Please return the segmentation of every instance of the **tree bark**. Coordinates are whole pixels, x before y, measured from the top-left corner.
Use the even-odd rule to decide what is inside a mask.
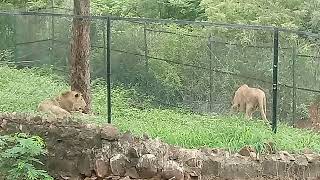
[[[73,38],[71,42],[71,47],[70,70],[70,78],[71,90],[76,90],[82,93],[87,106],[84,111],[85,113],[89,113],[91,109],[91,101],[90,78],[90,35],[89,37],[90,31],[90,20],[81,18],[73,18],[73,25],[72,29],[73,33]],[[74,0],[74,14],[79,15],[90,16],[90,0]]]

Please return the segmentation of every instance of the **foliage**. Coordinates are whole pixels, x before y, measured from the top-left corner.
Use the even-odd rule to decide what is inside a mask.
[[[9,50],[4,50],[0,52],[0,63],[7,63],[11,61],[12,59],[12,52]]]
[[[296,115],[302,119],[308,119],[310,117],[307,105],[303,104],[299,104],[301,105],[297,106],[297,110],[298,108],[297,112],[300,113]]]
[[[320,6],[320,1],[316,0],[308,0],[310,1],[306,1],[302,7],[305,12],[306,12],[306,16],[304,16],[302,24],[302,28],[299,29],[304,29],[317,33],[319,33],[320,25],[320,15],[318,10]]]
[[[52,2],[52,0],[13,0],[15,1],[9,0],[2,0],[0,3],[0,8],[4,10],[17,10],[17,9],[21,11],[22,10],[35,11],[43,9],[47,9],[51,8]],[[59,6],[63,6],[64,4],[64,0],[54,0],[55,5]]]
[[[149,0],[124,0],[120,1],[114,0],[94,0],[91,2],[92,6],[92,12],[96,14],[102,15],[111,14],[117,16],[142,17],[158,18],[165,19],[169,18],[178,19],[185,19],[190,20],[203,19],[202,14],[204,13],[203,9],[199,6],[200,2],[199,0],[161,0],[157,1]]]
[[[228,1],[216,0],[201,0],[201,6],[206,10],[206,14],[211,21],[218,22],[226,22],[246,24],[251,24],[272,25],[292,28],[296,28],[302,21],[301,16],[302,18],[305,12],[298,7],[303,6],[304,1],[300,0],[291,1],[293,0],[269,1],[260,0],[256,1],[246,1],[242,0],[238,1],[226,0]]]
[[[275,143],[275,147],[279,150],[286,150],[292,152],[302,151],[305,147],[320,152],[320,135],[308,130],[302,130],[290,127],[283,123],[279,123],[278,133],[274,134],[266,123],[255,119],[251,121],[246,120],[241,117],[231,116],[212,116],[198,115],[182,109],[162,109],[153,107],[147,97],[142,96],[134,90],[123,87],[115,86],[112,90],[112,101],[113,123],[119,127],[122,131],[131,131],[135,134],[139,135],[146,133],[153,137],[159,137],[168,143],[190,148],[209,147],[219,147],[229,149],[233,151],[238,150],[245,145],[252,145],[263,152],[264,148],[264,142],[271,141]],[[5,67],[1,67],[0,75],[1,79],[9,79],[5,76],[9,76],[12,82],[1,88],[3,94],[9,94],[9,96],[0,96],[5,100],[0,102],[1,110],[8,112],[17,111],[9,106],[3,105],[11,101],[13,107],[22,112],[35,112],[37,103],[41,101],[40,97],[52,96],[57,93],[57,89],[60,89],[66,85],[60,82],[56,82],[57,76],[43,70],[39,74],[39,69],[27,69],[17,70],[13,68]],[[102,79],[97,79],[92,82],[93,96],[93,110],[96,116],[85,120],[97,123],[106,123],[106,94],[105,83]],[[10,93],[18,83],[22,85],[18,88],[26,90],[19,91],[19,96],[29,96],[26,98],[12,101],[16,97]],[[40,86],[39,81],[46,82],[46,86],[41,86],[41,90],[36,86]]]
[[[43,141],[40,137],[36,136],[30,136],[23,133],[18,133],[11,135],[6,135],[0,136],[0,171],[2,176],[6,177],[6,179],[14,179],[35,180],[39,179],[48,180],[53,180],[53,178],[49,176],[47,172],[43,170],[37,169],[36,164],[43,164],[36,158],[41,155],[44,155],[46,151],[44,149],[45,145]]]

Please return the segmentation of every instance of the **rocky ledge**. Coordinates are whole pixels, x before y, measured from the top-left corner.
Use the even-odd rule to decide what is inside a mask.
[[[290,154],[284,151],[275,152],[271,143],[266,144],[268,152],[262,155],[255,152],[253,148],[248,146],[244,147],[237,153],[232,154],[227,151],[220,149],[212,149],[208,148],[200,149],[186,149],[169,145],[158,139],[151,139],[145,135],[142,137],[133,136],[130,132],[120,133],[117,128],[111,125],[107,125],[99,126],[91,124],[85,124],[73,121],[53,121],[36,115],[20,114],[13,113],[11,114],[0,114],[0,134],[7,134],[17,132],[23,132],[41,136],[47,142],[48,155],[42,158],[46,168],[56,179],[90,180],[119,179],[127,180],[134,179],[174,179],[178,180],[207,179],[316,179],[320,178],[320,155],[310,151],[300,154]]]

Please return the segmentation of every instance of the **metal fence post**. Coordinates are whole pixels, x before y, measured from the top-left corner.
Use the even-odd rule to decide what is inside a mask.
[[[210,34],[208,38],[208,42],[209,56],[209,88],[210,86],[209,95],[209,109],[211,113],[212,111],[212,85],[213,87],[212,82],[213,79],[212,74],[212,35]]]
[[[143,31],[144,39],[144,50],[145,66],[145,85],[144,83],[146,91],[147,92],[149,92],[149,78],[148,74],[149,70],[148,52],[147,36],[147,32],[146,23],[144,23]]]
[[[111,123],[111,118],[112,114],[111,107],[111,77],[110,79],[111,73],[111,62],[110,64],[111,58],[111,22],[110,17],[107,17],[107,28],[106,30],[105,19],[103,22],[104,27],[103,32],[104,50],[104,56],[106,59],[106,66],[107,92],[107,109],[108,119],[108,123]],[[106,38],[105,36],[107,36],[107,40]],[[106,45],[107,43],[107,47]],[[105,32],[106,31],[108,32]]]
[[[54,26],[54,16],[51,16],[51,39],[50,37],[51,41],[50,56],[51,56],[50,59],[51,62],[50,63],[52,66],[54,62],[54,51],[53,53],[54,45],[54,33],[55,35]],[[54,13],[54,0],[51,0],[51,3],[52,13]]]
[[[13,49],[14,47],[13,52],[14,62],[17,63],[18,63],[17,60],[18,60],[17,51],[17,20],[18,16],[14,16],[11,18],[14,18],[13,33],[13,37],[12,35],[13,41],[12,39],[13,43]]]
[[[295,64],[297,52],[296,51],[296,46],[294,45],[292,49],[292,85],[293,87],[292,91],[293,89],[292,98],[293,98],[292,101],[293,105],[292,103],[292,121],[293,125],[295,124],[296,116],[296,87],[295,70]]]
[[[149,69],[148,54],[148,49],[147,38],[147,34],[146,23],[144,23],[144,49],[145,63],[146,73],[148,73]]]
[[[274,41],[273,56],[274,54],[273,63],[273,99],[272,104],[273,102],[272,111],[272,130],[275,134],[277,130],[277,107],[278,83],[278,61],[279,55],[278,57],[279,45],[279,31],[276,27],[274,30]]]

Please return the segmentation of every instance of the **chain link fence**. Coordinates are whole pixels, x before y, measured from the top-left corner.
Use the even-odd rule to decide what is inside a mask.
[[[267,119],[277,119],[291,123],[310,118],[310,107],[318,104],[320,88],[319,59],[319,42],[318,35],[305,32],[293,31],[266,26],[253,26],[167,20],[161,20],[96,16],[81,18],[91,18],[91,73],[93,78],[107,78],[107,60],[110,60],[111,80],[111,86],[123,85],[129,88],[134,88],[140,93],[151,99],[154,106],[168,108],[177,107],[189,110],[197,113],[225,115],[229,113],[233,96],[237,88],[243,84],[263,89],[267,97]],[[0,63],[13,63],[18,67],[51,66],[63,76],[68,77],[68,61],[70,54],[70,43],[72,32],[72,18],[80,18],[69,14],[49,13],[10,13],[0,12],[0,26]],[[260,118],[260,113],[255,113],[256,117]],[[106,38],[109,33],[110,41]]]

